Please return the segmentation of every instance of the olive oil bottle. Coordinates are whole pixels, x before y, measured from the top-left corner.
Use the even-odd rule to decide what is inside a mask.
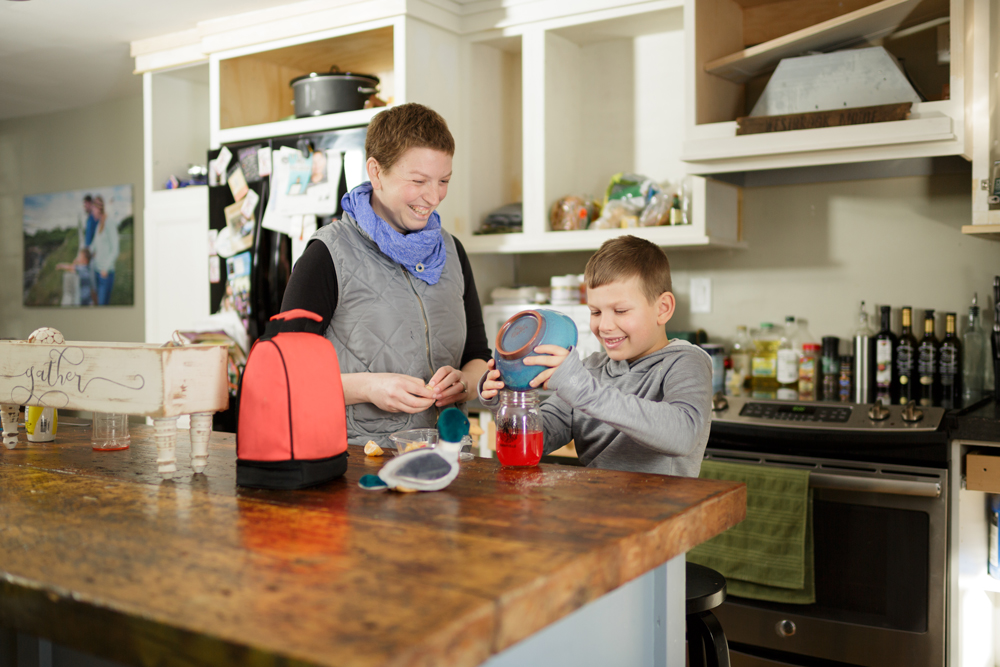
[[[947,409],[956,409],[962,407],[962,344],[956,333],[956,313],[946,313],[946,325],[945,336],[940,345],[939,358],[939,372],[941,388],[940,405]]]
[[[901,310],[902,325],[901,332],[893,352],[893,362],[895,366],[898,385],[898,400],[900,404],[905,404],[912,400],[919,401],[919,393],[915,367],[917,342],[912,332],[912,307],[904,306]]]
[[[939,366],[940,343],[935,336],[935,322],[934,309],[926,309],[924,315],[924,334],[917,348],[917,372],[919,388],[918,394],[920,406],[940,406],[941,388]]]

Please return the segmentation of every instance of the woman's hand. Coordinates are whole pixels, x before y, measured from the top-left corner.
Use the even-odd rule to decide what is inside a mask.
[[[494,398],[500,390],[504,388],[504,384],[500,378],[500,372],[495,367],[495,360],[491,358],[488,362],[488,371],[480,395],[482,399],[489,400]]]
[[[424,383],[422,379],[401,374],[387,373],[367,374],[370,385],[366,393],[371,403],[388,412],[403,412],[413,414],[421,412],[431,407],[435,400],[432,392]]]
[[[529,385],[534,388],[541,386],[548,390],[547,382],[553,374],[558,366],[566,359],[569,354],[570,350],[554,345],[541,345],[534,348],[533,352],[537,353],[545,356],[533,356],[524,358],[523,363],[527,366],[537,365],[549,367],[529,382]]]
[[[468,400],[470,387],[469,383],[462,372],[450,366],[443,366],[437,370],[427,385],[433,393],[436,407],[444,407],[457,402]]]

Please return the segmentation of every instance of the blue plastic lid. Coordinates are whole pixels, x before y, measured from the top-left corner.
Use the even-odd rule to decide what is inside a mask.
[[[989,497],[989,502],[990,510],[995,513],[1000,513],[1000,494],[991,494]]]

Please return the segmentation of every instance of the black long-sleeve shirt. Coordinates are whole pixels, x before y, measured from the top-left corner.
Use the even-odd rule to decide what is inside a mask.
[[[328,248],[323,243],[311,242],[295,265],[283,297],[281,312],[299,308],[313,312],[322,317],[324,331],[329,324],[338,305],[338,283],[336,269]],[[491,354],[486,335],[482,313],[468,255],[456,237],[455,243],[465,282],[464,301],[467,329],[466,341],[461,360],[462,367],[473,359],[490,360]]]

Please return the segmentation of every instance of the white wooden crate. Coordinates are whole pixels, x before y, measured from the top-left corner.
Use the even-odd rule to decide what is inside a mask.
[[[10,449],[17,443],[17,406],[24,405],[146,416],[153,419],[157,430],[160,472],[167,474],[176,471],[174,451],[177,416],[192,414],[192,465],[196,472],[204,471],[212,413],[228,408],[227,351],[226,346],[205,344],[176,347],[164,347],[150,344],[99,342],[68,342],[61,344],[42,344],[23,341],[0,341],[0,403],[3,407],[3,443]]]

